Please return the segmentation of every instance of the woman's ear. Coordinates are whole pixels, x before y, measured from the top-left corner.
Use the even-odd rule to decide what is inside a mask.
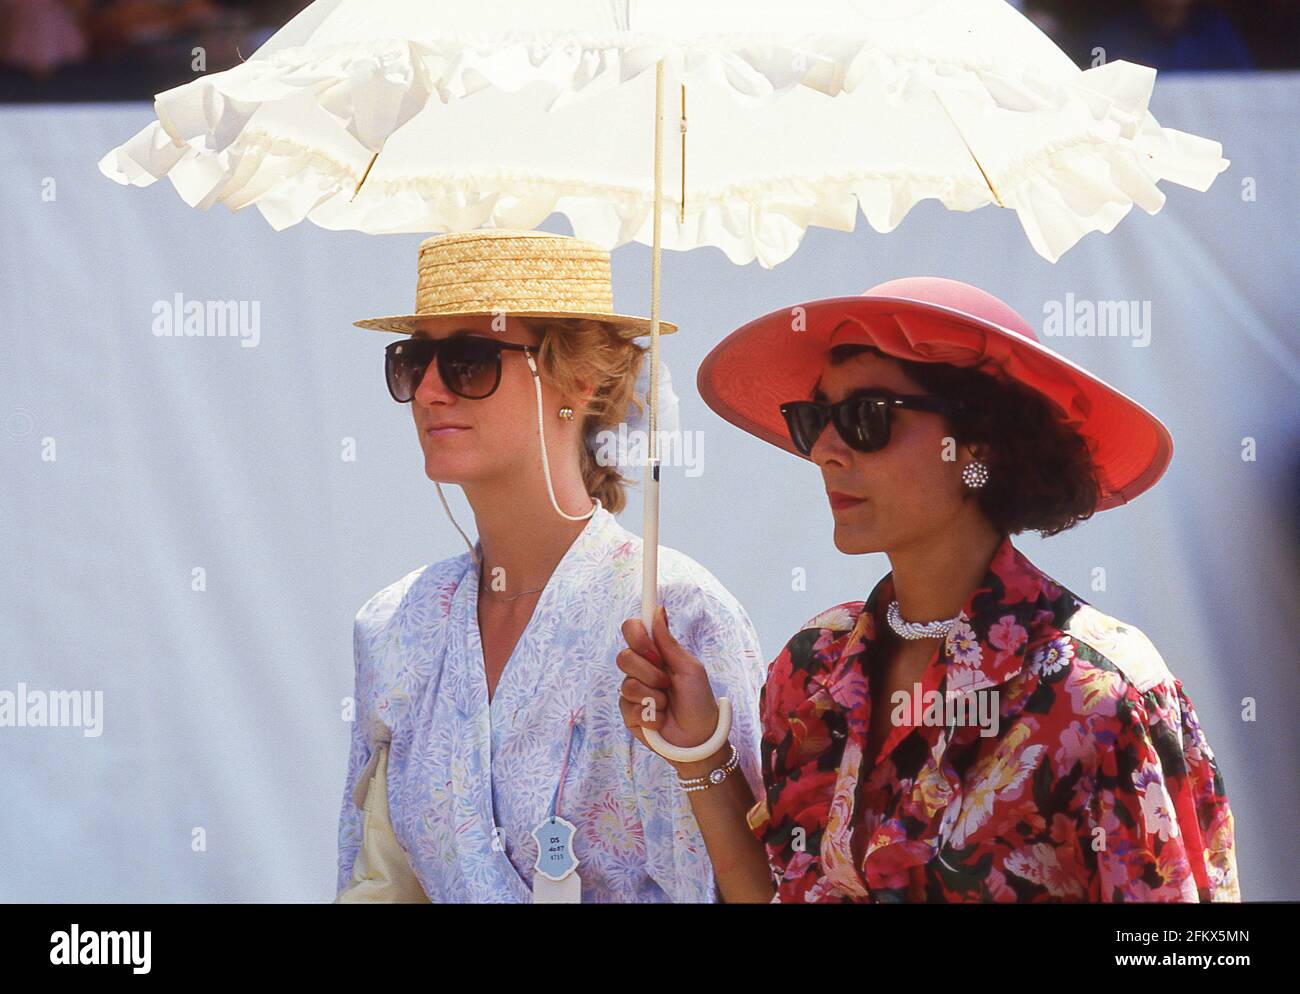
[[[576,403],[574,404],[575,408],[585,412],[594,396],[596,391],[595,385],[585,380],[579,380],[576,385],[576,391],[573,399]]]

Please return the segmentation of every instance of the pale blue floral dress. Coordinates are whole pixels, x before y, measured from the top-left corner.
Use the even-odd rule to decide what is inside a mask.
[[[636,741],[623,724],[618,705],[619,672],[614,658],[625,645],[619,628],[625,618],[639,616],[642,542],[598,508],[564,556],[544,590],[489,703],[477,617],[478,572],[469,553],[414,571],[376,594],[359,611],[355,622],[356,712],[339,828],[338,888],[347,886],[361,841],[362,812],[353,805],[353,790],[380,739],[391,738],[388,783],[392,828],[425,892],[433,902],[529,902],[537,847],[531,831],[551,812],[567,747],[569,758],[559,814],[577,827],[574,843],[584,902],[709,902],[718,900],[710,862],[688,801],[668,763]],[[735,707],[731,738],[756,797],[762,797],[757,703],[766,668],[754,629],[742,607],[708,571],[679,552],[660,548],[659,593],[675,635],[707,667],[715,694],[728,696]]]

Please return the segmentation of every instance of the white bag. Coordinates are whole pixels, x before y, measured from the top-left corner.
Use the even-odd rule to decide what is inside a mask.
[[[367,780],[365,771],[359,779],[360,796],[354,791],[354,803],[364,811],[362,846],[354,863],[352,881],[336,898],[333,903],[430,903],[393,831],[390,818],[387,789],[387,764],[389,743],[385,741],[378,743],[370,765],[374,770]]]

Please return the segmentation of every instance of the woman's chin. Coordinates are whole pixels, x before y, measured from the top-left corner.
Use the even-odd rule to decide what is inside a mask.
[[[471,467],[465,465],[462,461],[443,458],[426,458],[425,471],[427,476],[431,481],[442,484],[461,485],[474,480],[476,476]]]
[[[852,525],[836,521],[833,536],[834,545],[839,552],[848,555],[867,554],[882,551],[882,546],[877,537],[872,534],[872,530],[860,525]]]

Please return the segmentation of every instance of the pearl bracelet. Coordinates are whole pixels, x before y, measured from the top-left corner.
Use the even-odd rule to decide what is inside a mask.
[[[694,792],[704,790],[723,782],[739,765],[739,756],[734,744],[729,743],[730,755],[724,765],[711,771],[707,775],[695,778],[685,779],[678,777],[679,786],[686,792]]]

